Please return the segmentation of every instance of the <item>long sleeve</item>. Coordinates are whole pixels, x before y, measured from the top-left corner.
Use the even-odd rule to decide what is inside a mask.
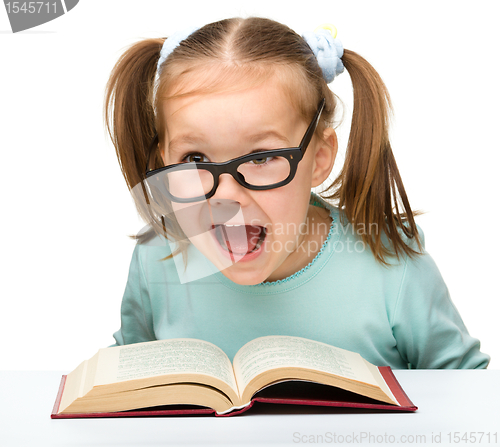
[[[413,368],[454,368],[459,369],[486,368],[489,362],[489,356],[480,351],[480,341],[470,336],[456,308],[450,298],[448,290],[436,265],[430,256],[426,253],[414,259],[409,259],[406,264],[392,323],[393,331],[400,354]]]
[[[130,266],[128,278],[121,306],[121,329],[113,334],[117,345],[121,345],[156,340],[153,329],[151,305],[147,284],[140,258],[141,245],[137,244],[134,250]]]

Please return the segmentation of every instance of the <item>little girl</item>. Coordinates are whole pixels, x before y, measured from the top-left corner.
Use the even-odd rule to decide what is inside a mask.
[[[148,224],[148,230],[138,235],[121,310],[121,329],[113,335],[118,345],[170,338],[195,338],[207,340],[222,348],[230,358],[248,341],[264,335],[292,335],[312,339],[360,353],[367,361],[396,368],[486,368],[490,358],[479,351],[479,341],[469,336],[435,264],[424,250],[423,234],[416,225],[390,145],[388,135],[389,95],[380,77],[369,63],[353,51],[343,50],[332,27],[301,36],[278,22],[260,18],[222,20],[166,39],[148,39],[131,46],[117,63],[107,85],[106,120],[124,175],[140,213]],[[354,110],[345,163],[340,173],[320,197],[310,190],[323,184],[331,172],[337,152],[337,137],[331,125],[336,107],[335,97],[327,84],[346,69],[354,88]]]

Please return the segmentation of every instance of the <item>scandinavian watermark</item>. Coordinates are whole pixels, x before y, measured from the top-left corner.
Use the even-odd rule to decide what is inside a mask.
[[[283,262],[283,255],[311,261],[321,253],[326,256],[341,252],[358,254],[370,250],[368,243],[379,231],[378,224],[360,225],[355,226],[336,217],[332,219],[307,217],[297,222],[274,222],[262,212],[263,217],[255,218],[259,211],[252,210],[252,215],[233,200],[223,199],[184,203],[173,203],[158,193],[153,196],[145,184],[138,184],[132,190],[133,197],[144,219],[159,237],[149,243],[169,245],[172,253],[177,253],[173,258],[181,283],[191,282],[228,269],[243,261],[253,260],[262,256],[273,255],[273,259]],[[141,232],[148,233],[146,228]]]

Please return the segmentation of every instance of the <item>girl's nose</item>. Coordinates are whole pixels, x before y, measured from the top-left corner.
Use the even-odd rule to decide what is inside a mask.
[[[222,200],[222,203],[227,203],[228,200],[236,202],[242,205],[247,195],[247,190],[235,180],[231,174],[221,174],[219,177],[218,187],[214,195],[209,199],[211,204],[215,204]]]

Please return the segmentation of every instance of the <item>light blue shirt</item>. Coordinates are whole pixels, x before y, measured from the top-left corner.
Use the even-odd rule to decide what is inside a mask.
[[[378,366],[388,365],[395,369],[418,368],[487,368],[489,356],[480,352],[480,341],[470,336],[449,296],[447,288],[433,259],[427,252],[412,259],[405,256],[398,262],[395,257],[390,267],[385,267],[376,261],[369,248],[364,249],[359,236],[341,222],[338,209],[322,202],[331,211],[332,223],[328,237],[320,252],[308,266],[284,280],[249,286],[237,285],[218,272],[187,283],[172,259],[162,260],[172,252],[165,238],[157,237],[147,243],[136,245],[133,255],[121,310],[121,329],[114,334],[117,345],[172,338],[194,338],[206,340],[220,347],[232,359],[239,348],[252,339],[268,335],[288,335],[305,337],[359,353],[368,361]],[[190,245],[188,265],[195,265],[200,254]]]

